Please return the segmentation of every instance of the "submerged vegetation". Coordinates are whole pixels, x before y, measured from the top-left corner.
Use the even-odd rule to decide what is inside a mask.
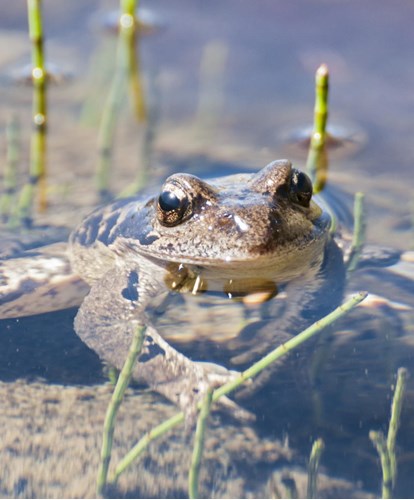
[[[370,431],[369,436],[372,442],[376,448],[380,457],[382,473],[382,498],[387,499],[392,498],[392,492],[396,485],[397,473],[396,439],[399,426],[407,375],[408,373],[405,368],[400,368],[398,371],[396,384],[391,409],[391,414],[387,436],[386,439],[382,432]]]
[[[285,343],[277,347],[271,352],[255,363],[232,381],[215,390],[212,395],[211,399],[213,403],[217,401],[223,396],[227,395],[237,389],[244,383],[255,377],[264,370],[279,359],[295,349],[303,343],[322,331],[331,324],[350,311],[366,298],[366,293],[362,292],[356,295],[332,312],[312,325],[308,328]],[[131,450],[120,462],[116,468],[113,476],[112,481],[117,481],[121,473],[125,471],[128,466],[142,454],[151,442],[153,440],[159,437],[184,421],[185,415],[181,412],[173,417],[150,430]],[[127,363],[131,371],[133,366],[127,361],[125,367]],[[192,486],[193,493],[198,489]],[[314,476],[312,476],[312,481],[315,481]],[[203,411],[207,411],[205,406]]]
[[[118,30],[118,43],[116,57],[116,65],[111,87],[104,105],[101,119],[98,140],[99,153],[100,157],[96,174],[96,182],[99,195],[102,200],[108,199],[110,192],[110,174],[112,163],[112,154],[117,118],[126,88],[128,89],[131,101],[131,108],[137,121],[143,125],[147,120],[147,113],[139,62],[137,47],[137,41],[140,25],[135,13],[138,6],[136,0],[120,0],[120,14]],[[140,172],[134,184],[135,191],[144,186],[145,172]]]

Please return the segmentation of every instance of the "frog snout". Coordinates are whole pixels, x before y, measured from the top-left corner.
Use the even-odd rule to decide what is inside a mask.
[[[223,229],[228,230],[232,229],[238,232],[247,232],[250,228],[250,224],[246,221],[247,217],[244,217],[241,213],[241,215],[230,212],[224,212],[218,216],[216,220],[217,229],[221,230]]]

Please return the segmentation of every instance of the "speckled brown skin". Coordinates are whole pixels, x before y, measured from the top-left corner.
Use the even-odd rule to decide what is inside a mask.
[[[147,326],[144,344],[133,375],[176,403],[187,412],[203,395],[209,386],[222,383],[235,375],[224,369],[216,372],[190,360],[171,347],[155,330],[148,310],[161,301],[168,291],[166,284],[171,267],[176,269],[171,288],[178,290],[223,290],[241,276],[247,281],[253,279],[278,284],[296,280],[310,282],[310,277],[316,277],[323,263],[326,247],[333,243],[329,234],[330,218],[311,199],[310,182],[285,159],[270,164],[257,173],[231,176],[207,182],[187,174],[176,174],[168,178],[161,190],[162,195],[145,200],[122,200],[92,213],[70,237],[70,254],[74,270],[92,286],[75,319],[75,328],[79,336],[103,358],[119,368],[124,362],[133,332],[138,325]],[[319,276],[312,285],[303,286],[299,296],[310,296],[323,277]]]
[[[289,194],[293,171],[290,161],[280,160],[271,163],[255,174],[240,174],[212,180],[208,183],[189,174],[175,174],[167,179],[162,189],[187,196],[189,206],[181,222],[171,227],[166,227],[157,207],[157,196],[147,199],[129,199],[119,201],[93,213],[70,238],[75,269],[89,282],[95,282],[102,274],[94,263],[102,257],[105,262],[108,254],[101,244],[108,249],[112,259],[116,254],[125,256],[129,253],[136,253],[147,259],[156,260],[163,264],[167,262],[179,262],[234,276],[237,271],[256,275],[258,269],[268,270],[272,275],[285,279],[299,274],[298,267],[308,268],[310,260],[317,259],[325,246],[330,219],[312,200],[307,207],[293,202]]]

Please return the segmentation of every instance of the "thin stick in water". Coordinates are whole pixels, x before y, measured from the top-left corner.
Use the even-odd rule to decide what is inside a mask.
[[[405,385],[408,372],[404,367],[398,370],[397,380],[391,408],[391,414],[387,438],[385,438],[382,432],[370,431],[369,436],[377,450],[380,457],[382,472],[382,498],[391,498],[392,491],[395,486],[397,474],[397,465],[395,447],[396,440],[399,424],[403,399],[405,390]]]
[[[116,122],[124,95],[125,86],[128,80],[134,112],[138,122],[146,121],[146,108],[138,58],[136,48],[136,39],[138,24],[135,14],[138,4],[138,0],[120,0],[121,15],[119,21],[119,32],[117,45],[116,66],[114,75],[108,96],[105,103],[99,129],[98,146],[100,157],[96,174],[96,182],[100,198],[105,199],[109,193],[109,182]]]
[[[141,350],[145,331],[145,327],[140,325],[136,327],[125,363],[120,373],[109,404],[107,410],[104,423],[103,438],[102,442],[100,467],[98,472],[97,485],[97,492],[98,496],[102,496],[107,483],[107,478],[111,455],[116,416],[123,399],[123,397],[128,386],[136,359]]]
[[[390,499],[391,497],[392,482],[391,477],[391,468],[389,455],[386,440],[382,432],[370,431],[369,433],[369,437],[372,442],[377,450],[380,457],[382,472],[382,499]]]
[[[121,36],[123,36],[126,47],[126,54],[128,62],[127,66],[128,70],[128,76],[132,106],[136,118],[138,122],[146,122],[146,107],[141,76],[138,51],[136,49],[137,36],[139,32],[139,21],[136,17],[138,0],[121,0],[121,13],[120,26]]]
[[[394,489],[397,475],[397,465],[395,447],[397,434],[399,426],[401,411],[405,390],[406,380],[408,373],[406,368],[400,367],[397,376],[397,381],[391,408],[391,415],[387,438],[387,447],[389,456],[391,473],[392,486]]]
[[[317,478],[320,460],[322,454],[325,446],[323,440],[319,437],[313,444],[309,461],[308,468],[308,474],[307,497],[310,499],[317,498]]]
[[[4,182],[4,193],[1,197],[0,202],[0,216],[6,221],[11,212],[16,193],[17,175],[17,171],[20,153],[20,125],[17,117],[14,113],[7,125],[6,135],[7,137],[7,157],[3,176]]]
[[[32,217],[31,213],[37,188],[39,192],[39,207],[41,211],[46,209],[47,205],[46,166],[46,143],[47,121],[47,76],[45,64],[43,29],[41,7],[41,0],[27,0],[28,12],[29,32],[32,43],[32,69],[33,91],[33,130],[31,138],[30,159],[30,174],[28,182],[23,187],[19,199],[14,225],[23,223],[30,224]]]
[[[213,391],[211,387],[207,392],[207,393],[203,401],[197,423],[195,435],[195,439],[192,457],[189,474],[189,498],[192,499],[198,498],[198,492],[199,474],[200,466],[204,445],[204,441],[206,426],[206,422],[211,409]]]
[[[347,265],[347,271],[351,272],[355,270],[357,266],[365,240],[366,228],[364,206],[364,193],[360,192],[356,192],[354,199],[354,218],[353,239]]]
[[[314,187],[314,192],[317,193],[321,191],[326,183],[327,175],[328,162],[326,154],[326,127],[328,116],[329,75],[327,64],[323,64],[316,70],[315,81],[315,97],[314,118],[313,129],[310,140],[310,145],[306,165],[306,169],[312,180]]]

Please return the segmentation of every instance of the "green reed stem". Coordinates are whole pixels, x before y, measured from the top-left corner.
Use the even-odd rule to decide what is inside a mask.
[[[365,240],[366,226],[364,206],[364,193],[360,192],[356,192],[354,199],[354,220],[353,237],[350,254],[347,265],[347,271],[351,272],[355,270],[357,266]]]
[[[136,13],[138,6],[138,0],[121,0],[121,9],[122,15],[120,21],[121,31],[125,41],[128,63],[128,77],[133,110],[138,122],[145,122],[147,117],[140,67],[139,56],[136,47],[136,40],[138,31],[139,23],[136,17]]]
[[[329,314],[306,329],[304,331],[278,347],[262,358],[241,374],[234,380],[227,383],[214,391],[211,402],[215,402],[221,397],[230,393],[242,385],[245,381],[250,379],[257,375],[274,362],[334,322],[354,308],[367,297],[367,292],[359,292]],[[175,415],[154,428],[144,435],[140,440],[124,457],[117,466],[111,480],[115,482],[126,468],[145,451],[150,442],[166,433],[176,426],[184,421],[184,413],[180,412]]]
[[[126,50],[128,74],[128,78],[130,87],[130,93],[133,105],[134,112],[138,122],[144,122],[146,119],[146,108],[142,84],[138,54],[136,50],[136,39],[138,30],[139,22],[136,17],[136,13],[138,6],[138,0],[121,0],[120,34],[124,39]]]
[[[200,465],[203,452],[206,426],[207,419],[210,412],[212,401],[213,390],[210,387],[203,401],[197,423],[195,435],[195,439],[192,457],[189,474],[189,498],[194,499],[199,497],[198,490],[199,477]]]
[[[118,464],[112,477],[109,482],[115,482],[128,466],[143,453],[151,442],[160,437],[184,421],[184,413],[181,412],[166,420],[146,433],[140,440],[123,458]]]
[[[392,487],[394,488],[395,486],[397,474],[397,465],[395,448],[396,438],[399,426],[401,411],[405,390],[406,380],[408,373],[406,368],[400,367],[397,376],[397,381],[391,408],[391,415],[387,438],[387,446],[390,463]]]
[[[285,488],[285,492],[281,495],[275,498],[297,499],[299,497],[296,484],[293,478],[289,477],[285,477],[287,478],[282,478],[282,482]]]
[[[116,416],[131,378],[133,368],[137,357],[141,350],[144,336],[144,332],[146,328],[142,326],[138,326],[134,333],[125,363],[120,373],[116,384],[105,416],[101,454],[101,460],[97,480],[97,495],[102,496],[107,483],[107,478],[111,455]]]
[[[105,198],[109,192],[109,176],[111,167],[116,121],[123,98],[126,81],[128,81],[135,116],[140,123],[146,120],[146,109],[138,57],[136,49],[136,40],[138,23],[135,14],[138,4],[138,0],[120,0],[121,14],[119,22],[119,30],[116,60],[116,67],[110,90],[105,104],[100,125],[98,141],[100,158],[96,174],[97,187],[101,197]]]
[[[325,446],[323,440],[319,438],[313,444],[309,461],[308,468],[308,474],[307,497],[310,499],[317,498],[317,478],[321,455],[322,455]]]
[[[238,388],[243,382],[258,375],[262,371],[290,351],[296,348],[301,344],[315,335],[347,313],[366,298],[368,292],[359,292],[351,297],[349,300],[337,308],[329,314],[316,322],[302,332],[278,347],[242,373],[237,379],[226,384],[215,391],[213,395],[213,401],[214,401]]]
[[[323,63],[316,71],[315,80],[315,95],[314,118],[313,129],[310,140],[310,145],[306,164],[306,168],[311,178],[314,185],[314,192],[317,193],[321,191],[326,183],[328,163],[326,153],[326,127],[328,116],[329,75],[328,67]]]
[[[390,499],[391,497],[392,480],[391,479],[391,468],[390,459],[388,451],[387,444],[386,440],[382,432],[369,431],[369,437],[377,450],[380,457],[382,472],[382,499]]]
[[[139,32],[139,20],[136,16],[137,3],[130,0],[124,0],[128,5],[128,12],[127,25],[134,23],[134,29],[125,32],[125,39],[128,61],[128,74],[129,94],[131,102],[131,107],[138,123],[146,124],[144,131],[143,140],[141,146],[141,153],[139,157],[139,164],[137,173],[132,183],[122,191],[119,197],[131,196],[145,186],[150,165],[150,159],[154,137],[154,126],[153,113],[148,112],[144,91],[137,39]]]
[[[135,14],[136,10],[138,7],[138,1],[136,0],[121,0],[120,5],[122,15],[123,14],[129,15],[135,19]]]
[[[142,143],[140,147],[139,162],[139,166],[134,180],[124,188],[118,196],[119,198],[123,198],[135,195],[139,191],[147,184],[148,174],[150,170],[152,162],[152,157],[157,129],[157,123],[158,117],[155,103],[153,103],[147,108],[146,115],[146,123]],[[154,90],[156,86],[153,84],[152,89]]]
[[[17,177],[17,172],[20,153],[20,125],[17,116],[13,115],[7,125],[6,133],[7,141],[7,157],[4,172],[4,192],[0,199],[0,216],[5,219],[10,215],[16,193]]]
[[[117,117],[123,97],[123,93],[125,78],[123,71],[121,72],[119,60],[122,52],[120,39],[118,40],[117,61],[118,63],[104,107],[100,123],[98,138],[99,161],[96,173],[96,183],[99,194],[101,198],[106,198],[109,192],[109,176],[112,160],[114,137]]]
[[[31,221],[31,214],[35,196],[38,189],[39,191],[39,206],[40,210],[45,210],[47,206],[46,173],[46,143],[47,121],[47,75],[45,66],[44,43],[41,4],[41,0],[27,0],[29,31],[32,47],[33,115],[33,130],[31,138],[30,159],[30,173],[29,180],[23,187],[19,199],[15,221],[15,226],[19,223]]]
[[[386,439],[382,432],[370,431],[369,436],[377,450],[380,457],[382,472],[382,498],[386,499],[391,498],[392,491],[395,486],[397,474],[397,464],[395,448],[396,439],[399,426],[402,405],[405,389],[406,380],[408,373],[407,369],[403,368],[399,368],[397,375],[397,380],[392,403],[390,420],[387,437]]]
[[[316,148],[324,145],[326,136],[326,127],[328,116],[328,105],[329,83],[329,74],[328,67],[323,63],[316,71],[315,79],[316,99],[315,97],[314,120],[314,130],[311,139],[311,143],[314,148]]]
[[[227,66],[228,56],[229,50],[227,45],[221,41],[213,40],[204,46],[200,62],[199,80],[200,84],[196,116],[197,130],[202,139],[206,136],[210,143],[214,136],[210,135],[217,131],[218,120],[222,113],[224,97],[224,77]]]

